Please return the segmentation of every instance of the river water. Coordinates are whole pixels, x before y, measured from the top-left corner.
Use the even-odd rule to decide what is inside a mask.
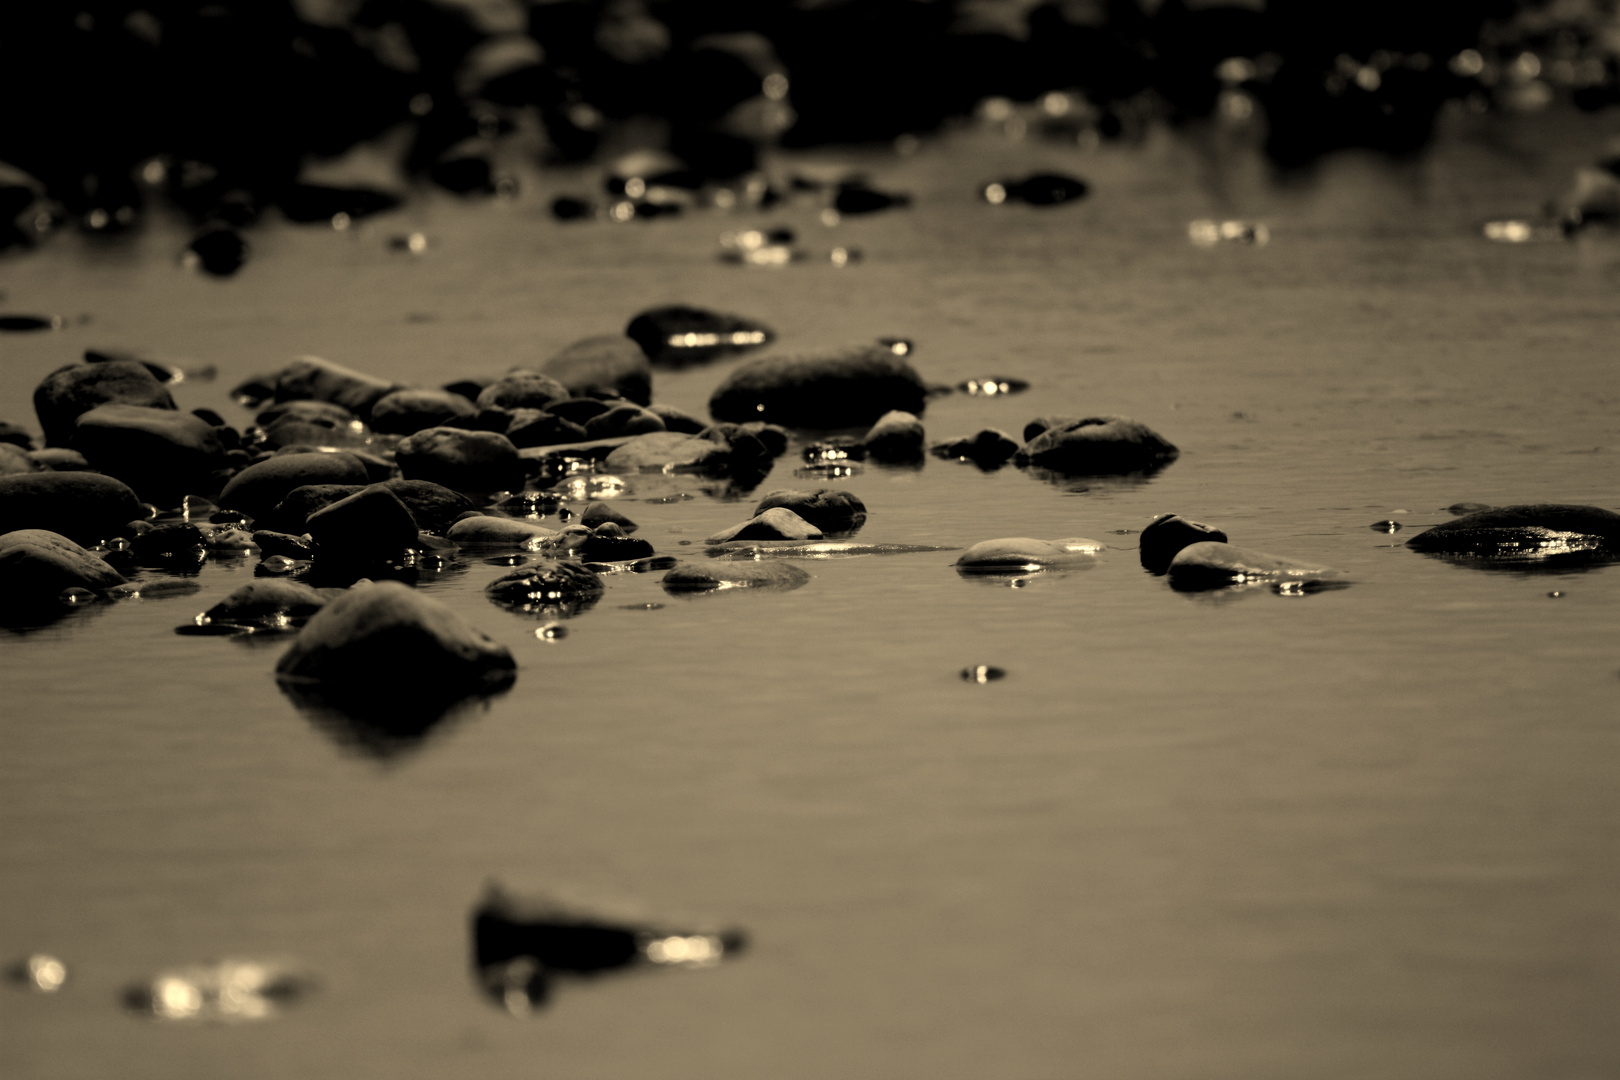
[[[470,556],[420,586],[512,649],[520,668],[514,689],[385,761],[358,752],[279,693],[271,673],[283,643],[179,636],[172,630],[252,577],[252,560],[210,562],[194,595],[96,605],[0,642],[0,959],[48,951],[69,966],[58,994],[0,988],[0,1044],[10,1077],[234,1077],[913,1078],[1584,1080],[1618,1072],[1620,568],[1549,574],[1485,571],[1415,554],[1400,544],[1459,501],[1620,503],[1619,239],[1490,244],[1483,221],[1531,215],[1601,148],[1612,119],[1454,119],[1422,166],[1338,158],[1313,183],[1275,189],[1241,148],[1214,157],[1171,137],[1090,153],[978,132],[924,144],[917,153],[792,159],[792,168],[852,163],[915,206],[825,227],[807,204],[764,215],[698,214],[626,225],[555,223],[545,210],[553,193],[586,190],[587,174],[531,176],[519,198],[492,205],[429,197],[351,230],[269,225],[251,234],[254,260],[226,282],[179,270],[180,231],[161,225],[113,249],[69,237],[0,264],[5,309],[65,315],[63,330],[0,339],[0,417],[32,424],[31,387],[87,347],[129,346],[218,372],[175,387],[178,401],[248,423],[230,387],[307,352],[395,380],[431,384],[533,362],[657,303],[686,302],[763,319],[789,351],[907,336],[929,382],[1009,374],[1033,384],[1020,396],[935,398],[924,416],[932,440],[1064,414],[1125,413],[1179,445],[1181,458],[1149,481],[1061,482],[930,459],[921,469],[872,466],[839,482],[869,507],[861,540],[960,547],[997,536],[1090,537],[1110,544],[1094,567],[1009,584],[958,576],[949,551],[806,562],[812,581],[794,592],[673,598],[650,575],[623,575],[555,641],[481,594],[499,569]],[[481,993],[471,972],[470,915],[489,882],[602,910],[747,931],[750,949],[716,969],[613,975],[566,986],[533,1015],[512,1017]],[[1165,511],[1220,525],[1238,544],[1348,570],[1352,586],[1319,594],[1177,593],[1138,566],[1134,532]],[[285,958],[312,974],[316,990],[264,1022],[169,1024],[126,1012],[120,993],[164,969],[226,957]],[[796,451],[749,497],[686,478],[631,478],[616,502],[660,552],[695,557],[702,538],[747,517],[759,492],[798,485]],[[1085,175],[1093,196],[1056,210],[981,203],[978,184],[1045,166]],[[719,233],[765,222],[794,226],[810,259],[778,270],[721,263]],[[654,398],[698,413],[733,361],[656,376]],[[1269,245],[1190,245],[1187,222],[1208,217],[1264,220]],[[431,241],[419,257],[385,243],[415,229]],[[825,261],[834,244],[866,255],[843,269]],[[982,663],[1008,673],[982,685],[959,674]]]

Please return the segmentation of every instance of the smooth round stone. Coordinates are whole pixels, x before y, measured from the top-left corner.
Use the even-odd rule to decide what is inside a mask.
[[[472,431],[437,426],[409,436],[396,447],[395,458],[405,478],[429,481],[460,492],[489,492],[522,488],[524,480],[524,466],[517,449],[505,436],[494,432]]]
[[[269,530],[258,530],[252,533],[252,541],[267,559],[278,557],[284,558],[290,562],[311,559],[314,554],[312,542],[303,536]]]
[[[632,404],[620,404],[588,420],[584,428],[587,440],[603,439],[665,431],[664,422],[658,414],[641,406]]]
[[[410,511],[420,529],[433,533],[441,533],[463,514],[475,509],[473,501],[459,492],[440,484],[418,479],[392,478],[382,484],[396,495]]]
[[[759,322],[739,316],[682,305],[668,305],[645,310],[632,318],[625,332],[643,351],[653,365],[682,367],[761,348],[776,339],[774,331]]]
[[[278,504],[271,515],[258,519],[256,523],[273,530],[297,534],[304,533],[308,518],[316,512],[364,489],[366,484],[307,484],[294,489]]]
[[[463,546],[484,546],[517,547],[531,540],[548,538],[555,535],[555,530],[530,522],[517,519],[482,515],[462,518],[451,525],[445,533],[446,539]]]
[[[79,543],[94,543],[121,532],[128,522],[145,517],[147,512],[140,499],[129,486],[114,478],[93,472],[36,472],[0,476],[0,533],[33,528],[57,532]]]
[[[28,457],[38,465],[41,470],[70,472],[75,471],[89,471],[91,467],[87,459],[79,451],[61,447],[49,447],[28,452]]]
[[[34,406],[44,432],[46,446],[66,446],[72,439],[77,418],[97,406],[114,403],[174,410],[176,406],[167,388],[142,362],[129,359],[66,366],[47,375],[34,392]]]
[[[188,522],[175,522],[156,526],[133,537],[130,542],[135,558],[141,565],[164,566],[194,566],[200,563],[206,539],[201,529]]]
[[[54,602],[68,589],[81,589],[96,592],[126,583],[126,579],[102,559],[65,536],[46,529],[21,529],[0,535],[0,605],[8,608],[44,606]]]
[[[673,406],[656,403],[646,406],[649,410],[659,417],[667,430],[691,434],[701,433],[708,426],[707,422],[700,418]]]
[[[478,410],[474,402],[459,394],[440,389],[406,388],[391,392],[378,400],[371,408],[370,425],[375,432],[386,434],[410,435],[430,427],[440,426],[453,418],[474,416]]]
[[[731,454],[728,446],[709,439],[675,432],[663,431],[635,436],[608,454],[602,465],[610,472],[660,471],[669,468],[685,471],[724,470],[729,466]]]
[[[1015,455],[1020,444],[1009,435],[997,429],[982,429],[971,437],[933,445],[929,450],[932,455],[940,458],[971,461],[982,468],[991,469],[1001,466]]]
[[[328,602],[325,595],[310,586],[280,578],[258,578],[236,589],[200,616],[197,625],[236,625],[260,628],[286,628],[302,624]]]
[[[43,471],[44,467],[29,451],[15,444],[7,442],[0,442],[0,476]]]
[[[865,522],[867,515],[866,508],[860,499],[848,491],[826,488],[818,488],[813,490],[783,489],[767,493],[756,506],[754,512],[755,517],[774,507],[786,508],[825,534],[848,534],[857,531]]]
[[[822,429],[869,426],[892,409],[920,415],[926,402],[926,387],[912,366],[886,346],[871,345],[825,354],[760,358],[741,365],[730,373],[709,399],[710,414],[717,420],[735,422],[762,421],[794,428]]]
[[[1319,585],[1348,583],[1348,575],[1343,571],[1243,548],[1220,542],[1204,541],[1183,548],[1173,558],[1168,568],[1170,584],[1177,589],[1197,590],[1255,583],[1286,585]]]
[[[786,561],[751,561],[710,560],[704,562],[683,562],[668,571],[661,583],[665,590],[672,593],[702,593],[740,589],[793,590],[810,581],[811,574]]]
[[[497,605],[527,614],[572,616],[593,606],[605,593],[605,585],[597,574],[575,562],[543,559],[509,571],[485,587],[486,596]]]
[[[277,401],[314,400],[340,405],[362,420],[368,419],[372,405],[397,388],[395,384],[313,356],[303,356],[292,361],[275,376],[275,397]]]
[[[606,523],[614,523],[626,534],[633,533],[639,527],[634,521],[615,510],[607,502],[595,501],[588,504],[580,516],[579,523],[587,528],[594,529]]]
[[[579,424],[547,411],[535,409],[519,408],[510,411],[510,418],[503,432],[518,449],[558,445],[586,441],[588,437],[585,428]]]
[[[1419,552],[1454,554],[1514,561],[1583,553],[1620,553],[1620,514],[1597,507],[1577,504],[1524,504],[1478,510],[1424,531],[1405,542],[1408,547]]]
[[[752,518],[707,538],[704,543],[717,544],[733,541],[799,540],[814,540],[823,538],[822,531],[793,511],[781,506],[775,506],[758,513]]]
[[[1205,524],[1188,520],[1173,514],[1166,514],[1158,517],[1142,531],[1139,542],[1139,556],[1142,567],[1155,574],[1165,574],[1175,554],[1192,544],[1209,541],[1224,543],[1229,539],[1223,531]]]
[[[926,434],[924,426],[918,417],[908,412],[893,410],[880,417],[867,432],[862,441],[871,460],[887,463],[906,463],[918,461],[923,457]]]
[[[1071,568],[1091,564],[1106,548],[1105,544],[1085,538],[1067,538],[1050,541],[1024,537],[1011,537],[983,541],[969,547],[958,559],[955,564],[960,572],[996,573],[1023,572],[1040,569]]]
[[[557,380],[574,396],[620,397],[643,406],[651,402],[651,367],[647,355],[637,343],[626,335],[602,335],[575,342],[547,360],[540,366],[540,372]]]
[[[1104,416],[1075,420],[1048,427],[1029,439],[1015,456],[1016,463],[1023,466],[1034,466],[1066,475],[1107,475],[1150,471],[1166,465],[1178,456],[1179,450],[1145,425],[1126,417]]]
[[[315,542],[318,559],[336,558],[351,562],[380,562],[396,558],[415,543],[418,533],[417,523],[406,505],[386,486],[377,484],[368,486],[311,514],[306,521],[305,530]]]
[[[293,400],[276,403],[258,412],[253,422],[262,428],[266,428],[286,420],[296,420],[327,428],[344,428],[360,423],[359,418],[347,408],[331,402],[312,400]]]
[[[225,449],[217,429],[199,417],[174,410],[114,403],[92,409],[80,415],[70,444],[96,469],[127,483],[147,501],[167,506],[187,494],[213,495],[225,481]]]
[[[544,411],[551,403],[566,400],[573,396],[563,384],[553,377],[534,371],[520,369],[509,372],[487,387],[479,394],[476,403],[480,408],[497,407],[507,409],[530,408]]]
[[[325,484],[364,485],[369,482],[368,470],[360,459],[351,453],[314,451],[278,454],[244,468],[226,484],[217,500],[220,506],[240,510],[256,521],[268,517],[293,490],[303,486]]]

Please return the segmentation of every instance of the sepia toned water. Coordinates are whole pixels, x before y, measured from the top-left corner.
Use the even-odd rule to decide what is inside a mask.
[[[653,574],[612,576],[606,597],[553,641],[482,595],[500,569],[469,556],[421,587],[514,650],[514,689],[385,762],[358,753],[278,691],[271,672],[285,642],[176,636],[172,630],[252,577],[252,560],[210,562],[191,596],[100,604],[0,644],[0,960],[47,951],[69,970],[57,994],[0,986],[0,1072],[35,1079],[212,1077],[929,1078],[1592,1080],[1619,1072],[1620,566],[1557,574],[1487,571],[1417,555],[1400,545],[1458,501],[1620,503],[1620,238],[1490,244],[1483,222],[1531,215],[1601,148],[1612,120],[1453,120],[1441,148],[1421,167],[1336,159],[1313,184],[1273,190],[1254,159],[1168,138],[1093,153],[968,133],[915,153],[795,158],[783,167],[854,162],[914,208],[825,227],[809,204],[766,215],[695,215],[622,226],[552,222],[549,196],[589,190],[590,174],[533,176],[514,202],[472,205],[432,196],[348,232],[267,225],[237,278],[211,281],[176,268],[177,225],[107,248],[72,237],[0,263],[4,310],[64,315],[64,330],[0,338],[0,417],[32,424],[32,386],[89,347],[136,347],[218,375],[175,387],[177,401],[250,423],[228,389],[305,352],[399,381],[431,385],[538,361],[655,303],[690,302],[765,320],[784,352],[907,336],[930,383],[1010,375],[1033,384],[1022,396],[935,398],[923,416],[933,440],[1053,415],[1126,414],[1179,445],[1182,457],[1150,481],[1061,482],[936,460],[837,480],[869,507],[862,541],[959,547],[996,536],[1091,537],[1111,545],[1092,568],[1008,583],[958,576],[949,551],[805,562],[811,582],[790,593],[671,597]],[[471,969],[470,914],[489,882],[657,920],[742,927],[749,950],[714,969],[615,975],[565,986],[534,1015],[512,1017],[479,992]],[[1355,584],[1322,594],[1177,593],[1138,566],[1134,532],[1165,511],[1218,525],[1239,545],[1348,570]],[[296,963],[317,989],[258,1023],[168,1024],[127,1012],[122,991],[165,970],[230,957]],[[746,518],[761,492],[798,485],[796,447],[751,496],[690,478],[631,477],[615,504],[664,555]],[[1088,178],[1092,197],[1056,210],[983,204],[980,183],[1053,166]],[[775,270],[722,264],[719,233],[766,222],[794,227],[809,259]],[[733,361],[655,376],[654,398],[698,413]],[[1263,220],[1269,245],[1190,245],[1188,222],[1206,217]],[[825,259],[835,244],[861,248],[865,260],[840,269]],[[431,242],[419,257],[385,242],[417,229]],[[982,685],[959,674],[983,663],[1008,674]]]

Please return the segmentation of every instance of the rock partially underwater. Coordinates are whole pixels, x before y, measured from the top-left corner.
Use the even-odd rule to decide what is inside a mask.
[[[1174,461],[1179,454],[1178,448],[1139,421],[1119,416],[1100,416],[1079,419],[1043,418],[1031,422],[1024,430],[1026,442],[1014,455],[1015,464],[1034,467],[1065,476],[1099,476],[1154,472]]]
[[[745,589],[788,591],[800,587],[809,581],[811,575],[801,568],[784,561],[751,561],[710,560],[705,562],[683,561],[668,571],[661,583],[665,591],[678,595],[714,593]]]
[[[1238,586],[1265,585],[1284,593],[1308,592],[1343,586],[1349,583],[1349,576],[1343,571],[1213,541],[1205,541],[1192,544],[1180,550],[1171,561],[1167,571],[1170,585],[1179,591],[1200,591]]]
[[[878,344],[822,354],[764,357],[735,368],[714,392],[708,406],[716,420],[740,422],[758,420],[793,428],[830,429],[871,425],[891,410],[920,415],[926,402],[927,390],[916,370],[889,347]]]
[[[578,563],[554,559],[543,559],[531,564],[519,567],[499,577],[485,587],[485,594],[494,603],[511,611],[548,618],[570,617],[593,607],[605,593],[605,585],[597,574]]]
[[[1574,504],[1526,504],[1478,510],[1424,531],[1405,542],[1413,550],[1469,565],[1525,569],[1542,568],[1555,569],[1599,564],[1620,560],[1620,514],[1597,507]]]
[[[1099,541],[1076,537],[1048,541],[1024,537],[1011,537],[983,541],[969,547],[957,560],[955,566],[959,573],[966,575],[990,575],[1023,574],[1042,570],[1083,568],[1094,564],[1097,558],[1107,547]]]
[[[1143,568],[1156,575],[1164,575],[1176,554],[1195,543],[1206,542],[1225,543],[1229,538],[1224,532],[1206,524],[1188,520],[1173,514],[1165,514],[1154,519],[1141,533],[1139,544],[1139,558]]]

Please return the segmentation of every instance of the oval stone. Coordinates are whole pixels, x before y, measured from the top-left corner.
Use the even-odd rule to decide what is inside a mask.
[[[1179,590],[1200,590],[1247,584],[1274,584],[1319,585],[1348,583],[1346,572],[1315,564],[1311,564],[1218,542],[1204,541],[1185,547],[1174,556],[1168,568],[1169,584]]]
[[[1620,554],[1620,514],[1597,507],[1577,504],[1523,504],[1480,510],[1433,527],[1409,539],[1406,546],[1419,552],[1456,554],[1497,560],[1522,561],[1586,552],[1596,554],[1605,551]]]
[[[822,429],[869,426],[892,409],[920,415],[926,402],[926,387],[912,366],[886,346],[870,345],[824,354],[759,358],[734,369],[714,392],[709,401],[710,414],[717,420],[734,422],[761,421],[792,427]]]
[[[78,588],[99,591],[125,583],[126,579],[99,557],[61,534],[45,529],[22,529],[0,535],[0,605],[7,608],[34,607],[52,604],[65,589]]]
[[[1071,568],[1089,565],[1107,548],[1105,544],[1085,538],[1067,538],[1050,541],[1024,537],[990,539],[973,545],[960,556],[955,564],[961,573],[1020,573],[1038,569]]]
[[[651,367],[647,355],[637,343],[626,335],[602,335],[575,342],[547,360],[540,367],[541,373],[558,381],[574,396],[621,397],[644,407],[651,402]]]
[[[739,589],[771,589],[784,591],[798,588],[810,580],[810,574],[792,563],[781,561],[766,562],[716,560],[705,562],[682,562],[667,572],[661,583],[665,590],[674,594],[715,592]]]
[[[119,533],[128,522],[145,516],[145,509],[135,492],[119,480],[94,472],[37,472],[0,476],[0,534],[22,529],[44,529],[61,534],[79,543],[93,543]]]
[[[1107,475],[1151,471],[1170,463],[1178,456],[1179,450],[1141,422],[1118,416],[1101,416],[1056,423],[1035,434],[1015,455],[1016,464],[1034,466],[1067,475]]]

